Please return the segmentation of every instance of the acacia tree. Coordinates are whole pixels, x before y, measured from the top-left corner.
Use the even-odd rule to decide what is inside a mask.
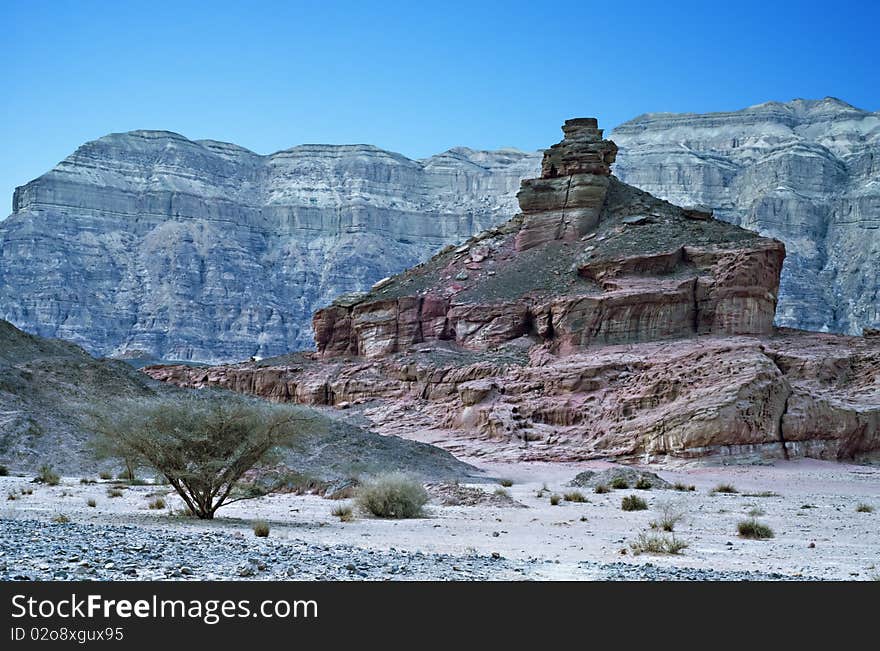
[[[258,402],[235,397],[166,397],[115,402],[95,418],[98,447],[112,452],[121,459],[137,459],[164,475],[192,512],[201,519],[212,519],[219,507],[254,495],[237,495],[233,492],[243,475],[258,464],[265,461],[278,447],[292,442],[308,420],[299,408]]]

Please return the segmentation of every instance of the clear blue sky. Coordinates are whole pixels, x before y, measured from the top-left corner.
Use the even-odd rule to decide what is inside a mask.
[[[560,123],[567,117],[595,115],[607,129],[642,112],[731,110],[766,101],[833,95],[867,110],[880,110],[880,2],[799,2],[763,1],[705,2],[546,1],[470,2],[278,2],[48,1],[0,0],[0,98],[0,219],[10,210],[12,189],[45,172],[83,142],[113,132],[144,128],[173,130],[194,139],[209,138],[235,142],[263,154],[305,142],[370,143],[418,158],[458,145],[485,148],[509,146],[535,150],[558,140]]]

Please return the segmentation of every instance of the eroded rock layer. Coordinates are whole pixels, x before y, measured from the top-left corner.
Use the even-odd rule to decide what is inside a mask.
[[[569,120],[564,127],[565,140],[545,152],[542,178],[523,180],[518,196],[522,213],[501,227],[479,234],[458,247],[450,247],[426,263],[376,285],[369,294],[343,297],[316,313],[313,322],[318,351],[325,357],[348,355],[371,357],[389,354],[423,342],[448,340],[471,350],[483,350],[527,335],[550,344],[555,351],[597,344],[649,341],[703,334],[765,334],[771,331],[784,252],[783,244],[712,218],[709,213],[682,209],[629,186],[609,175],[616,147],[603,139],[594,119]]]
[[[466,455],[509,460],[578,460],[602,457],[645,460],[725,454],[753,454],[847,459],[869,457],[880,451],[880,336],[853,337],[774,329],[772,324],[784,247],[778,242],[714,219],[704,210],[679,208],[620,182],[608,173],[614,150],[591,120],[566,122],[565,141],[547,152],[539,181],[524,181],[519,195],[522,215],[377,286],[368,294],[344,296],[314,316],[318,352],[226,367],[157,366],[145,369],[154,378],[189,387],[216,386],[273,399],[359,410],[381,431],[427,440]],[[571,203],[562,195],[571,185],[601,189]]]
[[[199,369],[185,366],[150,367],[146,370],[152,377],[188,387],[217,386],[274,400],[360,409],[380,432],[422,439],[463,455],[508,460],[579,460],[609,457],[640,460],[721,455],[806,456],[830,459],[862,459],[880,451],[880,340],[784,330],[769,336],[709,336],[633,345],[609,345],[567,354],[556,354],[545,344],[528,348],[514,344],[488,353],[464,351],[446,342],[370,360],[321,360],[315,352],[265,363]]]

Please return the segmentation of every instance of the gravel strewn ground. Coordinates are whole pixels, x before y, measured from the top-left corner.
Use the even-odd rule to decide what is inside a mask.
[[[249,537],[224,531],[184,532],[156,527],[48,522],[28,519],[1,519],[0,524],[0,580],[390,580],[504,580],[557,578],[607,580],[779,580],[795,578],[784,575],[737,571],[723,572],[690,568],[658,567],[649,562],[643,564],[582,562],[564,567],[538,559],[512,560],[499,557],[474,555],[461,556],[394,550],[373,550],[344,545],[319,545],[298,540]]]

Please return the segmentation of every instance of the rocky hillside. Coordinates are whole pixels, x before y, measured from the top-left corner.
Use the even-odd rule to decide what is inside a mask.
[[[155,366],[144,370],[154,378],[189,387],[219,386],[276,400],[359,409],[382,431],[433,441],[459,454],[509,460],[573,460],[607,457],[630,459],[741,454],[859,458],[880,452],[880,338],[775,331],[773,321],[784,248],[780,242],[713,218],[701,210],[676,206],[629,186],[609,174],[617,150],[590,118],[566,121],[563,141],[545,152],[540,178],[524,180],[518,196],[522,213],[501,226],[479,234],[363,294],[344,297],[314,315],[318,352],[226,367]]]
[[[0,463],[15,471],[33,471],[45,463],[64,473],[95,473],[99,466],[87,445],[92,433],[89,421],[91,411],[119,398],[147,397],[180,390],[153,380],[122,361],[93,358],[77,346],[63,341],[46,339],[24,333],[5,321],[0,321]],[[381,436],[335,416],[309,409],[310,426],[283,455],[278,472],[295,471],[299,477],[321,484],[401,469],[428,480],[456,479],[471,475],[476,470],[436,447],[394,437]]]
[[[676,203],[711,205],[720,218],[786,242],[787,258],[783,271],[777,324],[814,330],[861,334],[862,327],[880,325],[880,269],[876,262],[880,257],[880,114],[862,111],[832,97],[821,100],[796,100],[786,103],[770,102],[734,112],[705,114],[645,114],[616,128],[611,136],[621,149],[616,174],[626,182]]]
[[[165,359],[216,361],[277,354],[311,345],[310,313],[342,292],[366,289],[377,280],[423,260],[446,244],[460,240],[510,217],[519,180],[534,168],[538,155],[509,150],[486,152],[458,148],[419,162],[367,145],[304,145],[263,157],[228,143],[189,140],[177,134],[159,131],[137,131],[111,135],[86,144],[52,170],[15,191],[12,215],[0,224],[0,316],[31,332],[76,342],[94,354]]]

